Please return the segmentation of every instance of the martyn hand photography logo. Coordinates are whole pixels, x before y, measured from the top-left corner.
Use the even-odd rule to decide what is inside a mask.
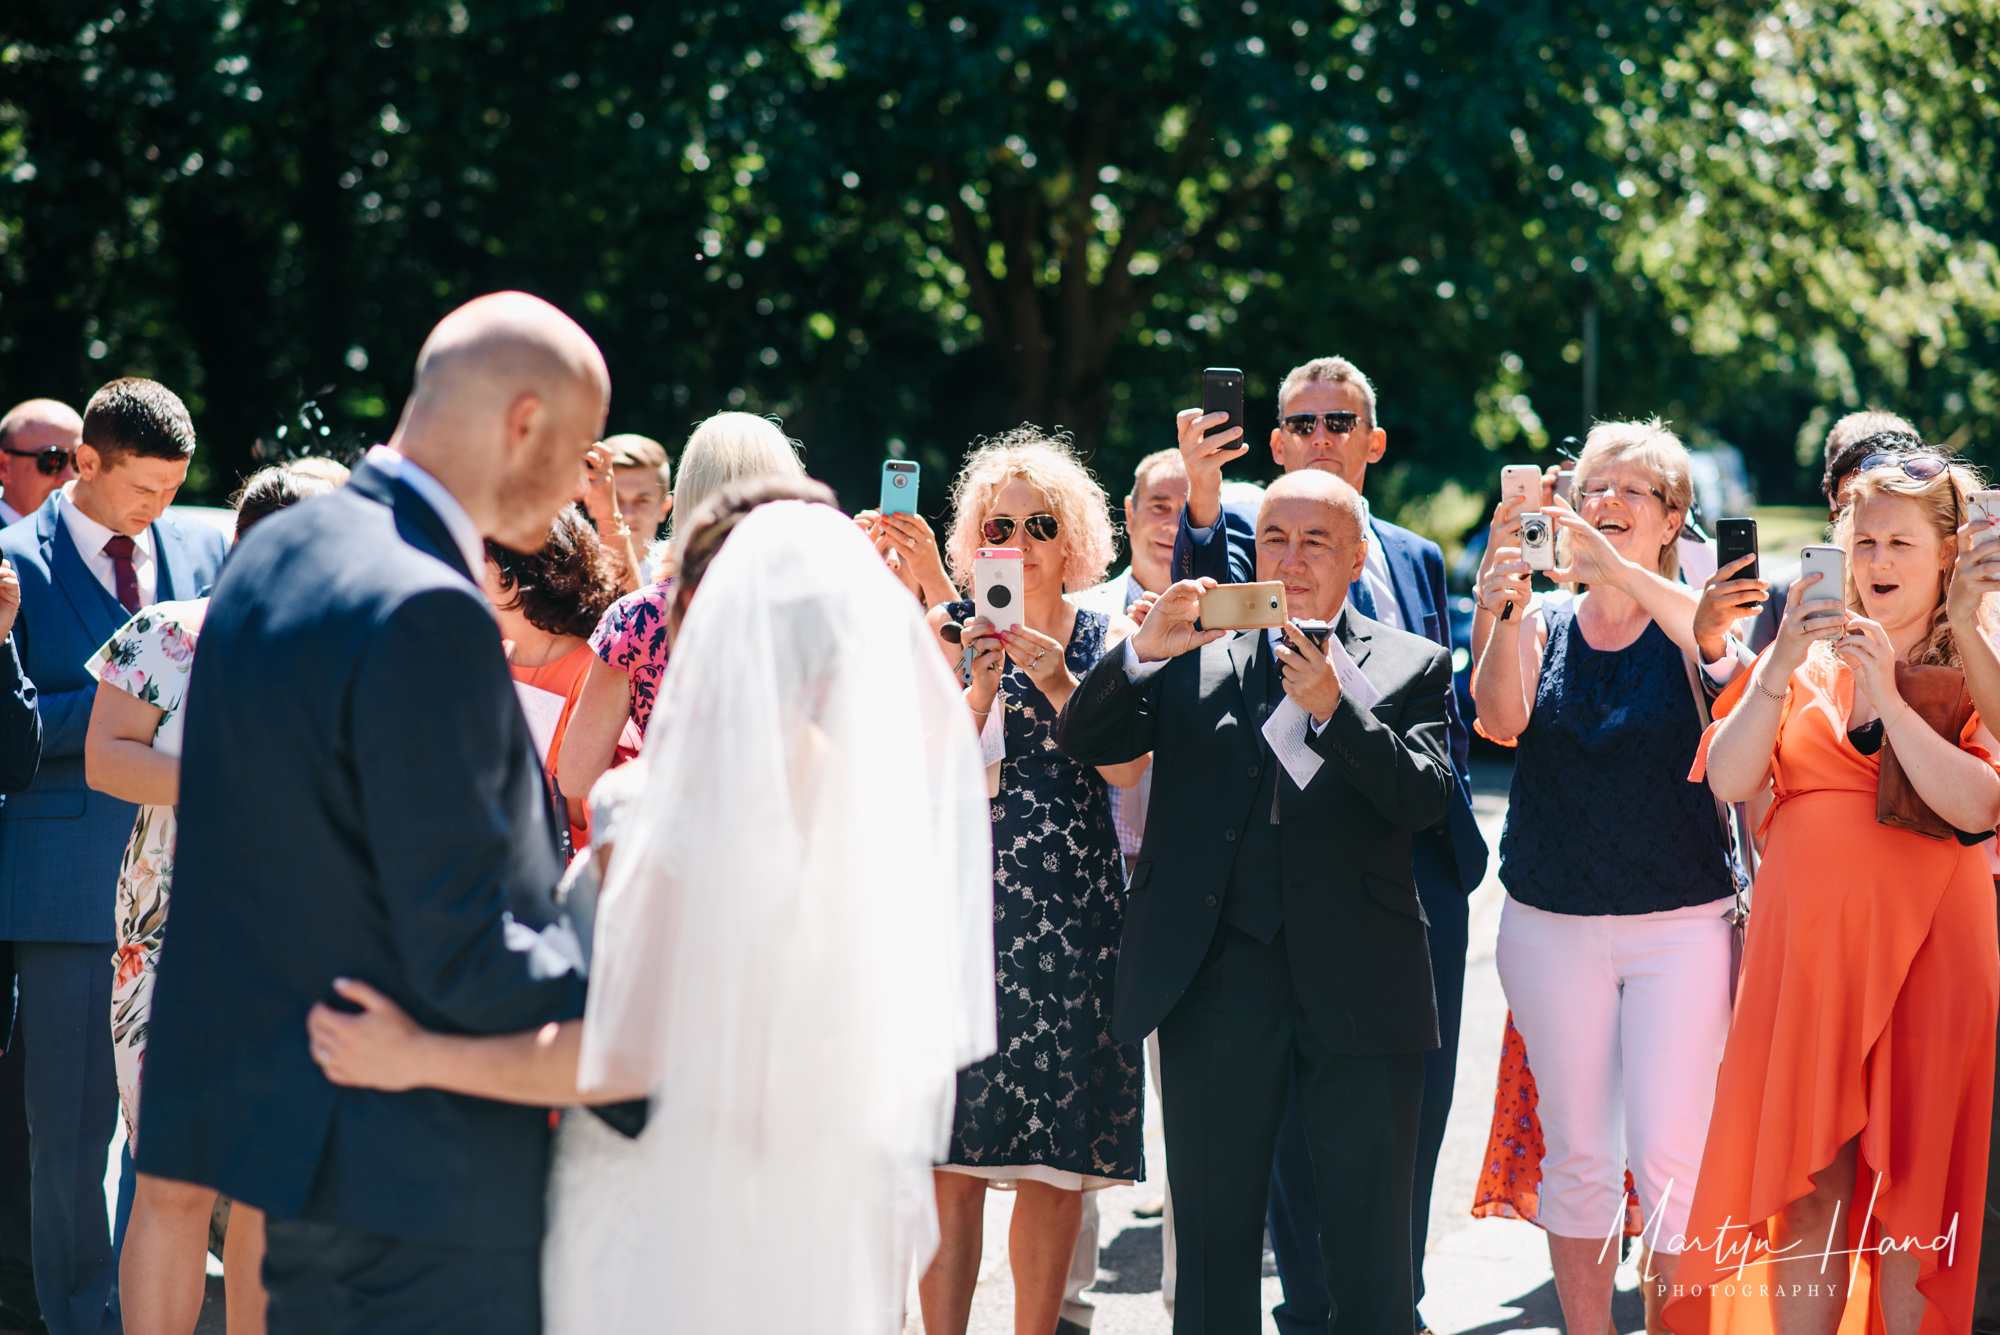
[[[1780,1246],[1772,1244],[1764,1223],[1737,1223],[1726,1217],[1711,1242],[1678,1234],[1667,1240],[1667,1252],[1680,1255],[1709,1251],[1715,1254],[1719,1269],[1734,1262],[1733,1278],[1705,1285],[1662,1282],[1650,1262],[1661,1250],[1660,1232],[1674,1181],[1668,1181],[1640,1236],[1647,1249],[1647,1265],[1641,1279],[1656,1284],[1660,1295],[1670,1299],[1703,1296],[1776,1298],[1793,1297],[1846,1297],[1841,1279],[1851,1280],[1857,1257],[1922,1252],[1942,1253],[1944,1267],[1954,1264],[1960,1219],[1955,1211],[1943,1232],[1927,1241],[1917,1236],[1880,1235],[1872,1242],[1866,1241],[1881,1187],[1878,1176],[1862,1221],[1860,1245],[1850,1248],[1835,1245],[1844,1238],[1841,1211],[1837,1203],[1823,1242],[1815,1251],[1804,1237]],[[1837,1257],[1849,1258],[1824,1283],[1747,1277],[1749,1271],[1783,1262],[1819,1261],[1817,1274],[1828,1275]],[[1622,1213],[1605,1239],[1598,1258],[1601,1264],[1617,1244],[1623,1229]]]

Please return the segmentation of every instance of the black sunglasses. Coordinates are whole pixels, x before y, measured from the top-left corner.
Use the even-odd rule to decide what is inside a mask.
[[[1042,542],[1054,542],[1060,529],[1056,517],[1046,513],[1040,513],[1019,521],[1011,517],[999,517],[987,520],[982,525],[982,535],[990,546],[1001,546],[1013,537],[1018,523],[1031,536]]]
[[[73,453],[57,446],[41,451],[24,451],[4,447],[4,453],[14,457],[35,459],[38,472],[46,476],[56,476],[72,463]]]
[[[1298,436],[1310,436],[1319,422],[1323,421],[1330,435],[1345,435],[1355,430],[1360,420],[1357,413],[1349,411],[1335,411],[1321,414],[1305,413],[1288,415],[1281,419],[1281,427],[1289,433]]]

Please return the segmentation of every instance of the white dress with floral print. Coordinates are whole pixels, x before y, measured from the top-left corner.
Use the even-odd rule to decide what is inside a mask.
[[[139,1087],[155,968],[166,919],[177,830],[175,807],[141,806],[122,863],[117,890],[115,971],[111,1021],[117,1079],[128,1137],[136,1144]],[[183,706],[206,599],[156,604],[141,610],[91,658],[86,667],[101,683],[114,686],[164,711],[151,744],[157,752],[178,758],[184,731]]]

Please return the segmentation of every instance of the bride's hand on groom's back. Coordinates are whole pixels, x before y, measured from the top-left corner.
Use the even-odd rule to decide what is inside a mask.
[[[362,1008],[357,1012],[344,1012],[319,1002],[309,1012],[307,1027],[311,1054],[331,1083],[399,1092],[424,1084],[424,1047],[429,1035],[385,995],[365,983],[339,977],[332,982],[336,994]]]

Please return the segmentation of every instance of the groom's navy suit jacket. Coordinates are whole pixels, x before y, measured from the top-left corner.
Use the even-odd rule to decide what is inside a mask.
[[[542,776],[491,613],[441,519],[407,485],[364,463],[346,488],[262,521],[230,559],[200,632],[188,697],[177,867],[153,1005],[137,1151],[140,1171],[213,1186],[283,1219],[303,1218],[403,1239],[491,1248],[539,1244],[549,1128],[545,1111],[430,1090],[394,1093],[334,1087],[310,1059],[306,1013],[340,975],[374,984],[429,1029],[477,1033],[517,1031],[582,1013],[583,984],[572,975],[538,982],[505,939],[506,915],[537,929],[554,918],[549,895],[561,871]]]

